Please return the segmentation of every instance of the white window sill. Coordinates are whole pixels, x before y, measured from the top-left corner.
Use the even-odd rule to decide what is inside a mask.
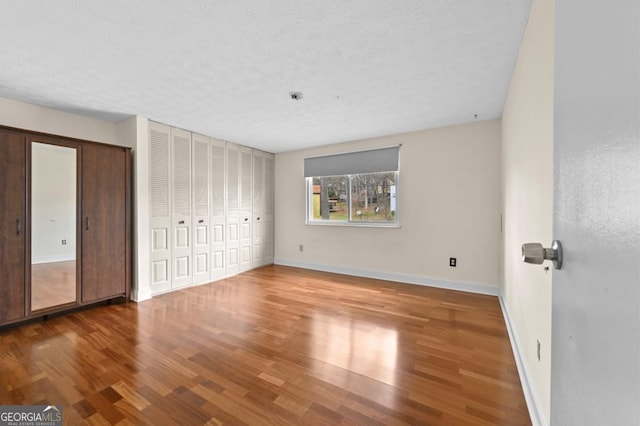
[[[349,227],[355,227],[378,228],[399,228],[401,227],[399,223],[387,223],[361,222],[332,221],[329,220],[325,221],[307,221],[305,225],[318,226],[326,226]]]

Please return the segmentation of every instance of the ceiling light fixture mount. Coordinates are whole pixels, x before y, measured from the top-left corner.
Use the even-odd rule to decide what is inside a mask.
[[[303,99],[303,95],[302,92],[290,92],[290,96],[292,100],[299,100]]]

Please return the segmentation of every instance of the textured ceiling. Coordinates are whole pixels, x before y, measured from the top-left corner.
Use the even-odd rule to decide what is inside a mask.
[[[0,96],[114,121],[136,114],[196,132],[274,152],[456,124],[500,117],[532,0],[140,0],[88,1],[84,0],[18,1],[0,0]],[[303,100],[290,100],[290,91],[303,92]]]

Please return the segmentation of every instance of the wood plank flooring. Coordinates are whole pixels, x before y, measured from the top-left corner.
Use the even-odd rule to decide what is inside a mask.
[[[31,306],[32,311],[76,301],[76,260],[69,261],[34,264],[31,267],[31,293],[32,297]]]
[[[208,424],[399,425],[417,424],[436,425],[526,425],[530,423],[512,352],[497,298],[270,265],[226,280],[160,296],[144,302],[100,307],[10,329],[0,330],[0,404],[62,404],[65,424],[119,424],[190,425]]]

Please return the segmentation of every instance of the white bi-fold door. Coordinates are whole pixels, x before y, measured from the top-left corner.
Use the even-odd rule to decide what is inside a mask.
[[[262,265],[272,264],[274,260],[274,177],[275,155],[268,153],[263,153],[264,161],[264,190],[263,211],[260,217],[262,223],[263,245],[263,254]]]
[[[193,283],[205,283],[211,281],[210,218],[210,193],[209,189],[210,177],[210,151],[209,138],[204,136],[193,133],[192,138],[193,195],[193,216],[192,214],[193,226],[192,238],[193,244]]]
[[[191,164],[192,158],[191,133],[180,129],[172,128],[171,133],[171,161],[172,228],[173,245],[172,250],[172,263],[173,273],[172,288],[184,287],[193,283],[192,236],[192,215],[191,196],[192,187]]]
[[[243,272],[251,269],[253,262],[253,184],[252,178],[253,166],[253,150],[242,146],[240,149],[240,247],[240,271]]]
[[[213,281],[273,262],[273,193],[274,155],[156,123],[149,122],[150,161],[151,279],[152,295],[190,285]]]
[[[240,272],[240,146],[227,142],[226,147],[226,242],[226,275],[232,275]]]
[[[171,175],[170,161],[171,157],[171,131],[170,127],[157,123],[149,122],[149,149],[150,208],[151,248],[150,252],[151,272],[151,293],[155,294],[170,290],[172,279],[172,239],[170,185]]]
[[[211,239],[211,279],[215,280],[226,277],[226,219],[225,215],[226,183],[225,142],[212,139],[210,139],[210,154],[211,158],[210,183],[211,205],[210,213]]]
[[[263,265],[264,255],[264,207],[265,195],[264,168],[265,160],[264,153],[255,149],[253,152],[253,242],[253,266],[255,267]]]
[[[257,267],[268,264],[273,263],[273,177],[274,155],[263,151],[253,150],[253,230],[252,234],[253,242],[253,267]]]

